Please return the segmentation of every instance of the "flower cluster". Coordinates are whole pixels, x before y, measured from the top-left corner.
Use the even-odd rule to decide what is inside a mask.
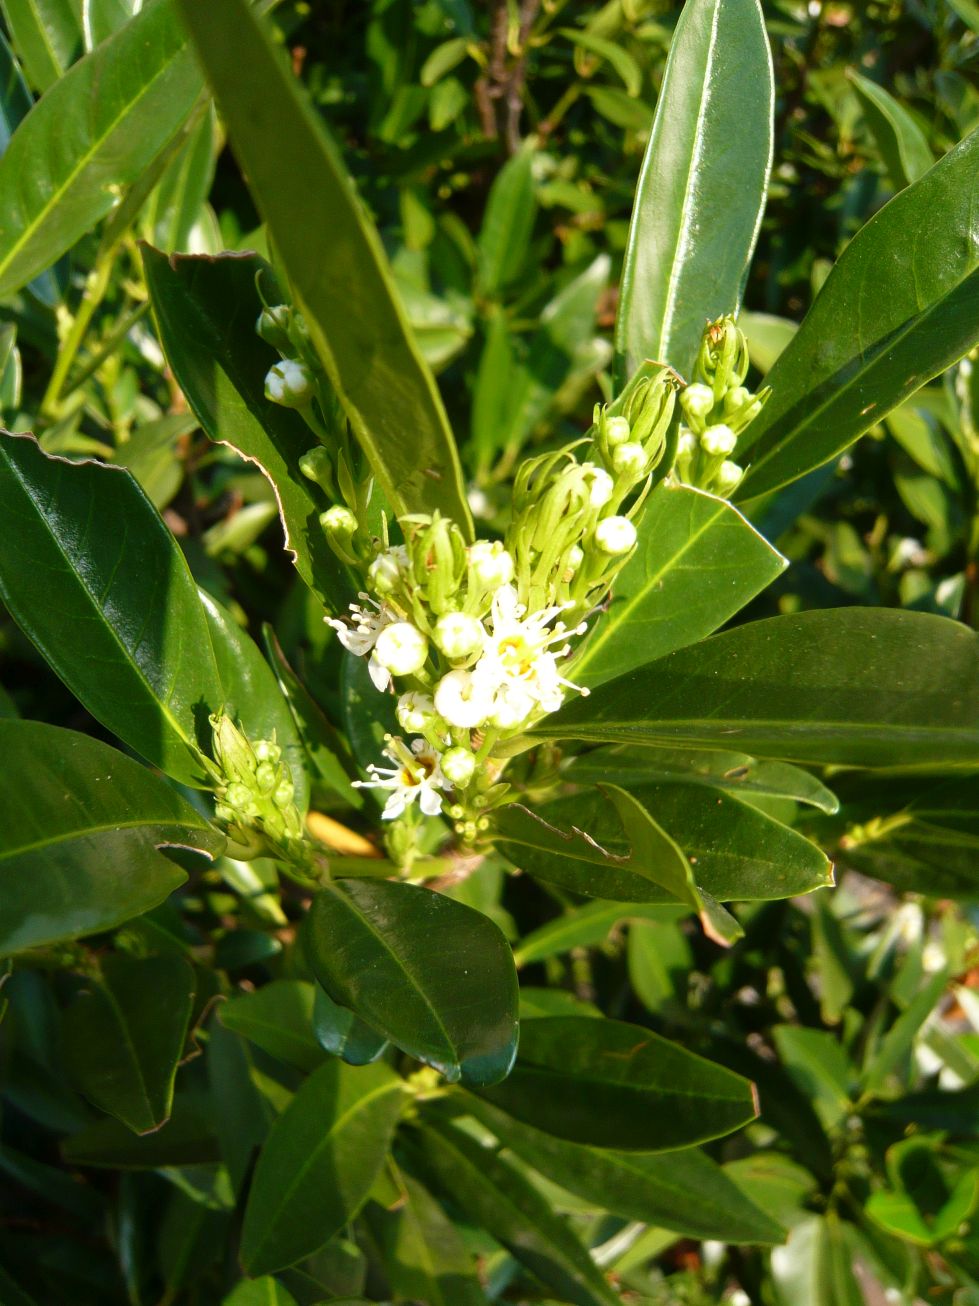
[[[708,324],[694,370],[694,380],[681,393],[680,402],[683,418],[678,440],[675,471],[680,480],[726,497],[731,495],[743,477],[743,468],[732,459],[740,435],[760,412],[770,393],[767,388],[753,395],[744,386],[749,364],[746,339],[731,315]]]
[[[230,840],[229,855],[243,859],[289,850],[293,853],[302,846],[304,835],[302,818],[294,800],[294,785],[287,765],[283,762],[281,749],[275,740],[249,740],[226,714],[211,715],[213,762],[205,759],[217,800],[214,813],[224,827]]]

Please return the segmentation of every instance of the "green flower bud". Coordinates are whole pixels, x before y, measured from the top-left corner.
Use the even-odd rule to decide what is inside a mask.
[[[441,769],[446,778],[454,785],[458,787],[465,787],[473,777],[476,767],[476,759],[471,750],[463,747],[453,747],[441,756]]]
[[[628,419],[622,416],[613,416],[607,418],[605,422],[605,434],[607,442],[610,448],[615,448],[624,444],[631,438],[631,427]]]
[[[731,389],[724,395],[723,408],[726,415],[735,414],[753,402],[753,397],[745,386],[738,386]]]
[[[705,330],[695,367],[695,377],[711,388],[716,402],[721,400],[728,390],[741,386],[747,374],[749,363],[746,338],[737,327],[733,316],[729,315],[708,324]]]
[[[636,528],[628,518],[621,516],[613,516],[600,521],[595,530],[595,543],[600,550],[612,556],[620,556],[629,552],[635,545],[637,537]]]
[[[457,608],[456,597],[466,572],[467,554],[465,538],[454,522],[436,513],[430,518],[412,519],[421,526],[413,532],[408,545],[415,582],[423,590],[430,609],[437,615]]]
[[[396,622],[382,628],[374,647],[374,657],[378,664],[393,675],[401,676],[415,674],[423,668],[428,656],[428,640],[420,630],[409,622]]]
[[[321,445],[306,452],[299,460],[299,469],[304,476],[328,491],[332,489],[332,463],[329,453]]]
[[[434,639],[439,648],[451,661],[466,659],[481,652],[484,646],[486,635],[482,623],[474,617],[462,612],[452,612],[441,615],[435,626]]]
[[[713,457],[725,457],[734,451],[737,443],[737,437],[728,425],[720,424],[708,428],[700,438],[700,444],[705,453]]]
[[[328,536],[336,537],[342,541],[347,541],[355,534],[358,528],[358,523],[356,518],[349,508],[341,505],[335,505],[321,514],[318,521]]]
[[[704,421],[714,406],[714,397],[712,389],[708,386],[695,382],[685,388],[680,395],[680,403],[685,415],[692,426],[702,426]]]
[[[407,550],[402,546],[396,546],[379,554],[369,566],[367,576],[368,585],[376,594],[385,595],[393,593],[401,584],[408,566]]]
[[[277,783],[277,767],[269,761],[260,762],[256,769],[255,782],[260,791],[265,794],[271,793]]]
[[[437,717],[433,700],[430,696],[418,692],[412,691],[400,696],[396,710],[396,715],[399,723],[406,732],[414,734],[422,734],[436,723]]]
[[[312,399],[315,391],[313,376],[308,367],[299,360],[285,359],[270,369],[265,379],[265,394],[267,399],[282,406],[290,408],[302,408],[307,406]]]
[[[642,445],[632,442],[618,445],[614,450],[612,462],[614,470],[621,476],[634,480],[638,480],[644,475],[648,461],[646,453]]]
[[[230,782],[241,781],[250,786],[257,766],[257,760],[252,746],[244,735],[233,723],[229,717],[223,714],[215,714],[210,717],[213,734],[212,746],[216,764],[224,778]]]
[[[273,795],[273,799],[276,806],[281,809],[287,808],[294,802],[295,792],[295,787],[291,779],[285,778],[280,780],[276,787]]]
[[[257,762],[269,762],[278,764],[281,759],[281,748],[272,740],[256,740],[252,746]]]
[[[630,440],[643,446],[651,467],[655,465],[662,453],[676,404],[676,380],[674,374],[664,368],[655,375],[644,379],[631,394],[627,406],[627,413],[631,426]]]
[[[256,324],[257,334],[280,353],[287,354],[292,352],[289,331],[292,318],[292,311],[286,304],[264,308]]]
[[[716,474],[714,488],[715,492],[722,497],[728,497],[742,480],[744,474],[743,470],[737,463],[725,460]]]

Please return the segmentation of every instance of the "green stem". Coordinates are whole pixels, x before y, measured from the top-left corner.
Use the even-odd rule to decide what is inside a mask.
[[[110,283],[112,271],[115,263],[116,247],[101,251],[94,267],[88,276],[82,299],[75,317],[62,345],[40,407],[41,415],[49,421],[55,421],[61,416],[61,397],[64,386],[79,349],[83,342],[94,314],[105,295]]]

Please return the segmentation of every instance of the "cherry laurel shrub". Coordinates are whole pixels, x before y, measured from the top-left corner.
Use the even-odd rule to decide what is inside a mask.
[[[734,620],[789,564],[758,527],[852,444],[979,344],[976,135],[904,180],[843,250],[807,316],[761,382],[738,314],[772,170],[774,87],[768,35],[756,0],[687,0],[675,28],[635,194],[614,324],[591,424],[533,445],[502,422],[515,377],[504,315],[489,319],[470,440],[458,445],[375,228],[321,119],[274,41],[269,20],[242,0],[87,7],[84,57],[65,70],[5,3],[14,49],[2,54],[27,101],[0,167],[0,293],[57,294],[58,260],[101,223],[79,308],[62,312],[61,347],[36,425],[0,438],[0,594],[10,616],[80,704],[72,727],[0,717],[8,778],[0,797],[0,942],[5,970],[3,1173],[44,1216],[0,1227],[0,1298],[5,1302],[313,1302],[658,1301],[657,1259],[682,1238],[703,1241],[698,1301],[861,1302],[867,1283],[901,1294],[929,1284],[977,1301],[976,1046],[934,1015],[971,945],[961,915],[929,916],[915,900],[871,919],[856,890],[835,907],[833,857],[919,895],[976,896],[979,643],[969,626],[932,612],[859,605]],[[169,449],[196,425],[268,478],[245,549],[277,518],[321,666],[313,688],[268,625],[258,647],[235,600],[167,526]],[[265,229],[259,253],[175,254],[144,207],[216,123],[211,94]],[[174,401],[130,464],[104,455],[83,386],[127,335],[164,354]],[[499,172],[479,240],[476,298],[490,303],[521,266],[521,197],[532,180],[533,140]],[[78,350],[125,260],[150,303],[137,303],[79,382]],[[593,949],[628,924],[628,985],[599,1005]],[[979,485],[975,428],[956,445],[961,476]],[[545,902],[551,917],[519,938],[511,909]],[[49,1258],[49,1229],[69,1221],[87,1231]],[[753,1001],[777,1012],[763,1037],[745,1014]],[[890,113],[895,148],[919,129]],[[821,967],[811,985],[800,930]]]

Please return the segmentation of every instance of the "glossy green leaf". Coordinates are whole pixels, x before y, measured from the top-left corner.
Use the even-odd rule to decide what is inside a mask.
[[[713,633],[779,575],[788,564],[729,503],[691,487],[661,483],[649,501],[640,526],[637,550],[615,581],[609,610],[599,617],[574,664],[574,681],[593,687]]]
[[[661,1155],[593,1148],[558,1138],[525,1125],[483,1102],[472,1103],[473,1112],[497,1137],[549,1180],[617,1215],[672,1230],[690,1237],[716,1239],[733,1243],[781,1243],[785,1230],[744,1196],[740,1189],[702,1152],[693,1148]]]
[[[536,213],[536,198],[533,171],[535,148],[533,140],[527,142],[499,171],[490,190],[477,243],[478,275],[481,291],[488,296],[494,296],[514,282],[526,264]]]
[[[378,1033],[347,1009],[334,1002],[321,986],[316,984],[312,1016],[313,1030],[316,1040],[322,1048],[351,1065],[369,1064],[378,1059],[388,1047],[388,1039]]]
[[[519,1054],[511,1075],[501,1084],[479,1089],[479,1095],[518,1120],[561,1138],[597,1147],[647,1151],[672,1151],[725,1135],[758,1115],[753,1086],[745,1079],[641,1027],[618,1021],[559,1017],[530,1021],[522,1030]]]
[[[137,1134],[156,1130],[170,1117],[176,1068],[183,1054],[195,988],[194,969],[179,956],[137,958],[118,953],[103,960],[99,978],[87,981],[66,1016],[65,1039],[69,1066],[84,1095],[102,1110],[119,1119]]]
[[[853,1108],[851,1091],[856,1079],[856,1073],[836,1035],[827,1030],[779,1025],[773,1028],[774,1041],[781,1060],[799,1089],[811,1102],[825,1129],[830,1130]]]
[[[0,0],[4,20],[30,81],[38,91],[43,91],[60,79],[80,52],[81,36],[76,8],[70,0]]]
[[[317,979],[331,997],[408,1054],[436,1067],[453,1083],[488,1084],[503,1078],[509,1071],[516,1049],[517,980],[512,956],[503,934],[488,917],[443,895],[412,885],[381,880],[338,880],[324,887],[314,900],[307,919],[306,952]]]
[[[296,1300],[284,1286],[271,1276],[263,1276],[257,1279],[240,1281],[229,1295],[223,1299],[222,1306],[296,1306]]]
[[[774,91],[771,58],[760,4],[755,0],[689,0],[676,27],[637,190],[626,256],[615,336],[621,382],[646,358],[667,363],[689,379],[706,321],[736,310],[760,225],[772,156]]]
[[[345,171],[335,144],[305,98],[290,68],[276,50],[244,0],[213,0],[202,6],[194,0],[179,0],[179,6],[200,54],[229,129],[231,139],[309,327],[311,337],[388,501],[399,513],[439,511],[457,521],[465,533],[473,533],[458,456],[438,390],[417,349],[391,281],[383,250]]]
[[[19,127],[0,163],[0,296],[9,294],[51,265],[113,207],[119,188],[135,182],[177,133],[201,92],[201,78],[170,0],[154,0],[134,20],[73,67],[41,100]]]
[[[297,980],[279,979],[265,985],[254,992],[222,1003],[218,1012],[220,1022],[227,1029],[239,1034],[278,1059],[307,1071],[313,1071],[324,1062],[324,1054],[313,1033],[314,984]]]
[[[382,1166],[403,1102],[401,1080],[382,1064],[354,1069],[332,1059],[308,1079],[272,1129],[258,1162],[244,1217],[241,1257],[248,1275],[259,1276],[290,1265],[319,1248],[359,1212]]]
[[[119,29],[143,7],[143,0],[81,0],[82,24],[86,49],[93,49]]]
[[[807,771],[787,763],[757,761],[746,754],[648,746],[615,745],[588,752],[575,759],[567,777],[577,783],[610,783],[629,788],[663,782],[701,785],[743,796],[749,801],[753,797],[772,797],[809,805],[831,815],[839,810],[839,801],[829,789]]]
[[[166,1166],[203,1165],[217,1163],[220,1158],[210,1111],[206,1100],[199,1094],[182,1094],[178,1091],[174,1096],[170,1118],[160,1129],[144,1135],[136,1135],[115,1118],[104,1118],[72,1135],[61,1144],[62,1155],[69,1165],[119,1169],[153,1170]]]
[[[209,438],[228,444],[266,474],[276,492],[286,543],[301,576],[332,612],[345,606],[355,591],[346,571],[327,544],[317,516],[329,506],[324,492],[299,471],[299,458],[316,444],[303,419],[295,412],[265,399],[263,378],[279,356],[256,333],[255,324],[262,307],[255,279],[267,265],[258,256],[170,257],[144,245],[143,265],[162,342],[174,374]]]
[[[474,1262],[455,1227],[440,1205],[423,1186],[409,1175],[395,1169],[393,1176],[399,1194],[395,1209],[386,1211],[375,1204],[367,1208],[365,1216],[393,1294],[399,1300],[423,1302],[428,1306],[486,1306],[487,1299],[480,1286]]]
[[[660,919],[638,919],[630,922],[627,940],[627,960],[630,983],[637,998],[650,1012],[658,1013],[685,1005],[688,986],[688,977],[694,966],[692,942],[676,916],[665,916]]]
[[[209,637],[207,620],[183,554],[130,473],[92,463],[72,463],[46,456],[31,437],[0,438],[0,509],[8,526],[0,562],[0,595],[13,616],[92,715],[163,770],[186,783],[200,785],[204,776],[194,750],[209,741],[208,711],[218,710],[224,697]],[[106,529],[92,531],[93,520]]]
[[[766,378],[774,393],[748,431],[752,462],[736,496],[743,500],[779,488],[832,459],[916,390],[964,355],[979,339],[979,312],[975,307],[979,268],[979,243],[974,238],[973,219],[979,160],[979,132],[973,132],[916,182],[893,198],[851,241],[836,264],[798,332]]]
[[[256,1087],[254,1068],[247,1043],[222,1025],[217,1018],[209,1022],[206,1055],[206,1067],[216,1133],[223,1162],[227,1168],[234,1192],[238,1193],[251,1173],[252,1160],[267,1136],[274,1114],[272,1106]]]
[[[13,134],[17,127],[33,106],[34,102],[17,61],[6,39],[0,33],[0,153],[5,151]]]
[[[869,128],[876,142],[893,188],[898,191],[920,178],[935,162],[925,135],[912,115],[885,88],[852,70],[848,75],[859,100]]]
[[[669,906],[663,907],[615,902],[594,902],[581,907],[573,908],[524,937],[514,953],[515,962],[520,967],[581,947],[590,947],[603,942],[617,924],[623,921],[657,919],[685,914],[682,908]]]
[[[157,850],[170,843],[218,852],[224,840],[209,823],[160,778],[132,759],[87,736],[34,722],[0,719],[0,742],[5,763],[18,781],[4,786],[0,798],[0,956],[109,929],[158,905],[187,878],[184,872]]]
[[[223,692],[222,707],[252,739],[275,739],[282,751],[282,760],[289,769],[295,789],[295,803],[303,814],[308,807],[309,787],[304,748],[288,704],[279,687],[274,674],[255,643],[221,604],[201,589],[200,598],[207,619],[212,647]]]
[[[866,1300],[853,1271],[853,1255],[846,1241],[843,1227],[836,1215],[811,1216],[792,1230],[786,1246],[776,1249],[772,1255],[772,1270],[777,1306],[823,1306],[831,1301],[834,1306],[865,1306]]]
[[[412,1157],[435,1186],[450,1197],[477,1226],[485,1229],[534,1275],[575,1306],[613,1306],[619,1300],[606,1283],[590,1255],[563,1219],[551,1211],[548,1201],[522,1175],[490,1148],[480,1146],[469,1136],[449,1123],[434,1121],[412,1135]]]
[[[215,113],[209,105],[198,117],[187,138],[168,164],[154,190],[144,214],[144,228],[155,244],[168,254],[189,250],[213,181],[216,160]]]
[[[795,614],[748,624],[677,652],[598,688],[590,697],[573,700],[534,729],[536,733],[558,738],[708,748],[735,746],[756,757],[865,766],[945,766],[979,762],[979,640],[972,631],[946,618],[906,611],[846,608]]]

